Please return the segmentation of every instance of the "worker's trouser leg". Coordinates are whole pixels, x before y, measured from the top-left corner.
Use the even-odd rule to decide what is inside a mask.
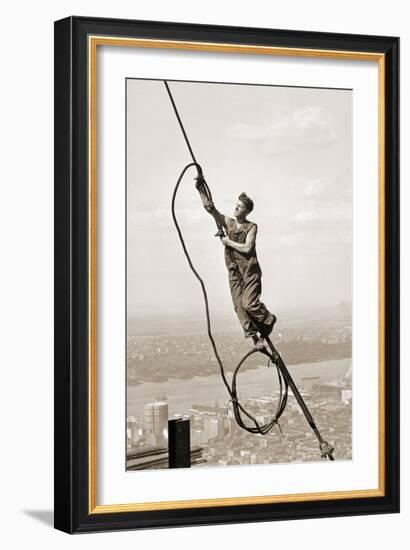
[[[253,326],[252,321],[253,320],[262,325],[271,323],[273,316],[259,299],[262,291],[261,279],[260,275],[256,273],[246,279],[242,284],[235,272],[229,272],[229,279],[230,289],[235,311],[242,326],[246,337],[252,336],[256,333],[257,329]]]
[[[243,307],[242,302],[242,296],[243,290],[241,282],[237,276],[231,272],[229,274],[229,282],[232,299],[235,311],[242,326],[244,331],[245,337],[250,337],[256,333],[256,329],[252,325],[251,320],[249,316]]]

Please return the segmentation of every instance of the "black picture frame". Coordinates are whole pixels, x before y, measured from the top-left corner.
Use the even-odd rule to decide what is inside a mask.
[[[104,19],[88,17],[69,17],[55,23],[55,383],[55,489],[55,528],[69,533],[297,519],[399,512],[399,298],[400,294],[399,267],[399,39],[395,37],[370,36],[143,21]],[[365,52],[379,54],[384,59],[384,199],[384,241],[385,245],[384,296],[384,354],[385,404],[384,490],[381,496],[372,497],[297,501],[136,511],[123,510],[94,512],[90,503],[90,422],[90,313],[89,229],[90,225],[89,164],[90,159],[88,115],[89,74],[88,41],[90,36],[117,37],[267,47],[294,48],[317,51]]]

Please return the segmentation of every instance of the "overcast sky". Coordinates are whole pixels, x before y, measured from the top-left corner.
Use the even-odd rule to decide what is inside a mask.
[[[351,302],[352,238],[352,91],[259,86],[171,82],[170,87],[198,161],[202,166],[217,208],[230,216],[238,195],[243,191],[253,198],[256,207],[248,218],[258,224],[257,252],[263,275],[263,300],[273,312],[278,309],[333,306],[343,301]],[[171,197],[180,172],[191,160],[164,85],[161,81],[127,80],[127,272],[128,316],[161,315],[204,315],[200,288],[185,260],[171,217]],[[193,179],[196,171],[190,170],[182,182],[177,200],[177,215],[194,263],[205,280],[208,288],[211,308],[215,315],[223,315],[233,311],[223,256],[223,246],[215,236],[215,223],[202,207]]]

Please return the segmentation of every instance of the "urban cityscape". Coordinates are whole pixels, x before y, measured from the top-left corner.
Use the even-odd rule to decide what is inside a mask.
[[[127,344],[127,469],[167,468],[168,420],[175,418],[189,419],[191,455],[191,466],[196,467],[303,462],[320,460],[319,443],[290,390],[286,408],[277,425],[266,435],[251,434],[238,427],[228,395],[222,399],[223,384],[213,352],[206,335],[181,335],[129,336]],[[351,323],[346,320],[331,324],[327,323],[314,326],[295,326],[283,327],[275,333],[275,345],[287,365],[292,367],[292,376],[318,427],[323,438],[335,447],[335,460],[348,460],[352,458],[352,381],[351,358]],[[275,365],[268,366],[264,356],[255,353],[243,366],[243,388],[240,395],[241,403],[260,425],[270,422],[275,413],[280,394]],[[236,365],[250,347],[238,333],[220,333],[214,335],[229,379]],[[182,391],[182,397],[173,395],[175,387]],[[202,381],[207,384],[201,392]],[[266,381],[269,374],[269,387]]]

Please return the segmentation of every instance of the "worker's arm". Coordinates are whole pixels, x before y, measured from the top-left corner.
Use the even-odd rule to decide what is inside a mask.
[[[238,243],[232,240],[227,237],[223,237],[221,240],[224,246],[230,247],[237,251],[245,254],[249,254],[253,249],[255,245],[257,230],[257,226],[254,224],[248,233],[246,237],[245,243]]]
[[[217,210],[213,202],[208,199],[202,179],[198,177],[196,187],[200,195],[203,205],[207,212],[211,214],[214,218],[216,222],[222,224],[223,227],[226,228],[226,220],[224,215]]]

